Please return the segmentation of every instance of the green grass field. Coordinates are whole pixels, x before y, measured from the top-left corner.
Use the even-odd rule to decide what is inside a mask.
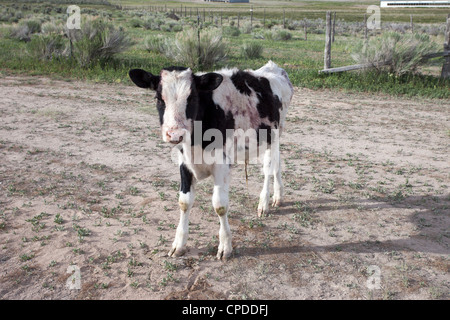
[[[240,12],[240,26],[241,30],[250,24],[250,15],[245,15],[250,5],[254,5],[253,32],[243,32],[238,36],[223,35],[229,49],[226,62],[215,67],[215,69],[223,67],[258,68],[271,59],[287,70],[292,82],[296,86],[318,89],[323,88],[333,88],[344,90],[370,92],[383,92],[396,95],[421,96],[444,98],[450,97],[450,81],[443,81],[438,76],[443,59],[435,59],[434,64],[422,70],[421,74],[409,74],[398,77],[388,73],[368,72],[363,73],[351,72],[328,75],[318,74],[318,70],[323,69],[324,27],[323,19],[327,10],[337,11],[337,28],[336,39],[332,46],[332,68],[356,63],[350,58],[353,47],[364,38],[360,22],[367,6],[378,2],[372,1],[357,2],[353,1],[294,1],[290,2],[258,1],[250,4],[233,5],[221,3],[192,3],[192,7],[209,7],[211,11],[205,10],[205,21],[201,27],[220,28],[232,25],[236,27],[238,22],[236,12]],[[127,33],[134,43],[128,49],[106,62],[97,62],[81,69],[73,59],[51,59],[43,62],[30,53],[30,43],[9,38],[10,26],[20,23],[20,19],[11,18],[0,25],[0,72],[4,74],[48,75],[56,78],[89,80],[97,82],[119,82],[130,83],[127,73],[130,68],[142,68],[157,74],[164,67],[175,63],[160,53],[146,51],[143,45],[145,37],[161,35],[165,38],[175,37],[177,32],[146,29],[141,26],[133,25],[133,21],[140,20],[157,6],[161,9],[166,4],[180,16],[186,12],[188,17],[183,17],[179,23],[186,29],[189,23],[195,25],[196,17],[189,17],[191,3],[185,2],[170,2],[131,0],[129,1],[111,1],[113,5],[80,4],[82,16],[87,14],[102,16]],[[36,17],[43,22],[65,23],[66,0],[53,0],[35,4],[24,2],[1,4],[0,10],[4,15],[20,11],[22,20],[29,16]],[[440,9],[418,9],[401,11],[385,14],[382,10],[382,20],[387,17],[401,21],[409,21],[409,12],[413,13],[428,23],[416,23],[415,30],[426,32],[430,28],[437,30],[435,35],[429,36],[439,45],[443,43],[443,35],[441,31],[446,14],[445,10]],[[283,28],[283,7],[286,11],[286,27],[292,38],[284,42],[259,38],[270,27]],[[245,42],[259,42],[265,48],[261,57],[250,59],[242,56],[240,49]],[[306,41],[303,29],[294,23],[306,18],[315,23],[309,29]],[[369,31],[369,37],[376,37],[383,31]],[[261,14],[266,7],[266,20]],[[121,10],[113,6],[119,4],[123,6]],[[406,22],[402,27],[408,32]],[[185,8],[180,15],[181,5]],[[201,20],[204,14],[200,8]],[[170,18],[165,18],[167,23],[171,22]],[[228,10],[222,10],[226,6]]]
[[[342,1],[338,0],[332,1],[323,0],[309,1],[296,0],[288,1],[263,0],[251,1],[248,3],[233,4],[218,2],[176,1],[138,0],[110,0],[111,3],[128,7],[138,7],[165,6],[170,9],[174,9],[179,10],[183,7],[192,8],[198,8],[215,11],[221,11],[236,15],[238,12],[249,15],[252,7],[254,11],[254,17],[262,18],[266,8],[266,14],[276,18],[283,18],[283,9],[287,19],[300,19],[307,18],[312,19],[324,17],[324,13],[328,10],[336,11],[340,19],[347,21],[362,21],[364,15],[369,5],[379,5],[380,1],[369,0],[357,1]],[[445,20],[446,16],[450,12],[449,8],[381,8],[382,20],[386,22],[409,22],[411,13],[414,17],[414,21],[421,23],[439,23]]]

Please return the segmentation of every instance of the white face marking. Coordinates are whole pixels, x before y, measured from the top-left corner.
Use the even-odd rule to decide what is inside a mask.
[[[161,73],[161,81],[162,89],[161,94],[166,106],[163,119],[162,132],[163,140],[169,143],[169,139],[167,133],[170,132],[174,134],[174,138],[181,136],[185,133],[192,131],[192,122],[186,118],[186,112],[187,100],[191,92],[192,76],[191,68],[184,71],[171,71],[163,70]]]

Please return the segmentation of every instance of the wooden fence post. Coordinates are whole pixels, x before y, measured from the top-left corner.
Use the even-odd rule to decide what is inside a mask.
[[[304,32],[305,36],[304,34],[304,39],[306,42],[307,38],[307,24],[305,20],[304,28]]]
[[[410,18],[410,23],[411,33],[414,33],[413,19],[413,15],[411,13]]]
[[[264,8],[263,19],[263,29],[265,29],[265,25],[266,13],[266,8]]]
[[[240,14],[238,11],[238,17],[237,26],[239,29],[240,25]]]
[[[252,5],[250,10],[251,14],[251,22],[250,20],[251,26],[251,32],[253,29],[253,5]]]
[[[285,18],[285,9],[283,9],[283,29],[287,28],[286,27]]]
[[[67,32],[68,30],[69,46],[69,53],[71,59],[73,56],[73,45],[72,38],[73,32],[72,34],[73,29],[68,29]]]
[[[331,66],[331,11],[327,11],[326,16],[326,30],[324,57],[324,69],[329,69]]]
[[[450,13],[447,18],[446,25],[446,29],[444,39],[444,52],[446,52],[450,51]],[[446,79],[450,79],[450,57],[448,54],[445,58],[441,74],[441,78]]]
[[[335,39],[335,31],[336,15],[336,11],[335,11],[333,16],[332,31],[332,43],[334,43]]]

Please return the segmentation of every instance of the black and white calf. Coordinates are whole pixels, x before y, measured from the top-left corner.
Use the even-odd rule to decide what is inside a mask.
[[[177,144],[181,182],[179,201],[180,211],[180,220],[169,256],[178,256],[184,254],[188,236],[189,214],[194,202],[196,182],[212,175],[214,182],[212,204],[220,220],[218,258],[226,260],[232,253],[231,234],[227,216],[230,178],[230,166],[235,156],[236,147],[229,148],[228,142],[236,140],[238,135],[233,135],[233,131],[246,132],[253,130],[257,134],[253,136],[259,147],[263,142],[271,147],[262,150],[264,180],[264,184],[260,197],[258,208],[259,217],[269,210],[269,192],[270,176],[274,174],[274,185],[273,206],[279,206],[282,198],[282,186],[279,147],[279,141],[273,137],[279,136],[283,130],[287,110],[293,94],[293,88],[286,72],[271,61],[258,70],[223,69],[215,72],[194,74],[189,68],[171,67],[163,69],[158,76],[140,69],[134,69],[129,72],[129,76],[136,85],[142,88],[149,88],[156,91],[157,107],[164,141]],[[195,155],[207,149],[212,139],[205,139],[205,134],[212,130],[220,134],[219,139],[216,133],[214,142],[221,141],[221,149],[215,150],[216,160],[219,151],[219,161],[206,163],[201,161],[194,161]],[[244,150],[248,156],[248,144],[252,142],[249,134]],[[263,130],[267,130],[266,135],[259,134]],[[194,127],[201,123],[199,131]]]

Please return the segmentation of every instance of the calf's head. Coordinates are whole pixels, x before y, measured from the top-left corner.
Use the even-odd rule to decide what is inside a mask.
[[[133,69],[128,72],[131,79],[138,87],[150,89],[156,91],[157,105],[162,131],[162,137],[164,141],[176,144],[180,143],[187,134],[191,134],[193,130],[193,121],[196,120],[199,113],[199,95],[203,92],[215,90],[221,83],[223,79],[222,75],[215,73],[208,73],[201,75],[194,75],[190,68],[178,67],[171,67],[162,69],[159,75],[154,75],[142,69]]]

